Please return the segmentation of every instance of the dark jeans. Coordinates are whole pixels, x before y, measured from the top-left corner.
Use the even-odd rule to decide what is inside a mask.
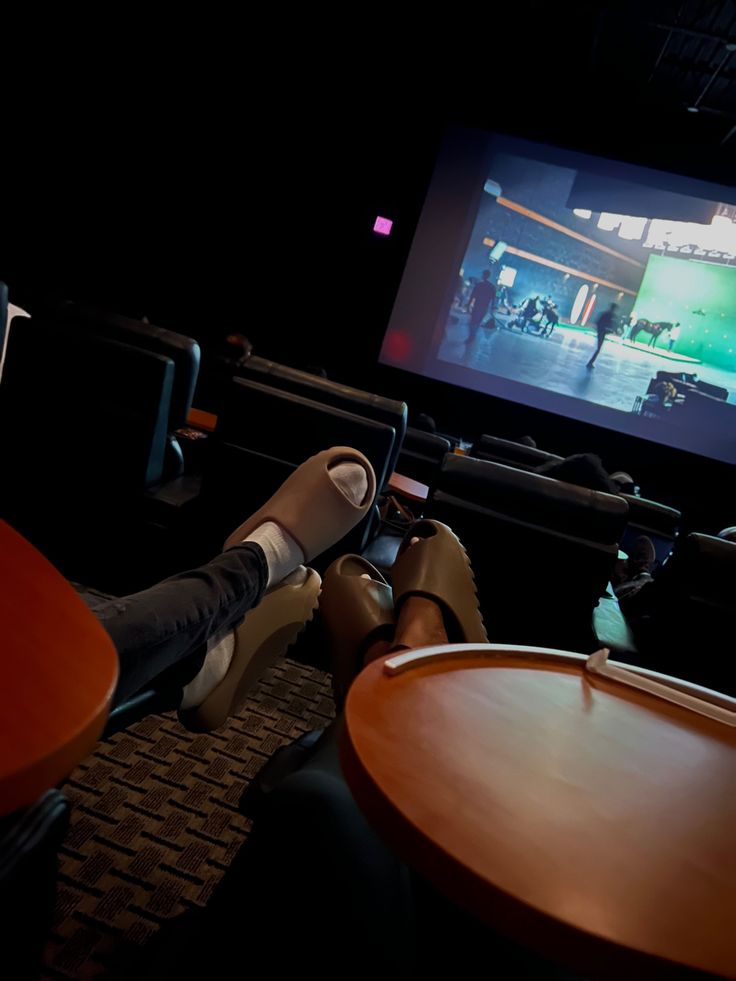
[[[120,674],[114,698],[115,706],[125,701],[175,665],[198,654],[203,659],[206,641],[222,630],[236,626],[250,609],[259,603],[267,585],[268,571],[263,550],[254,542],[233,547],[199,568],[176,575],[140,592],[119,598],[112,598],[91,592],[83,593],[83,597],[113,640],[119,655]]]

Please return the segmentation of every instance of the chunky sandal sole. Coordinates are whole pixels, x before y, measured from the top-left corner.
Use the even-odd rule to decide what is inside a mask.
[[[266,595],[260,606],[251,612],[237,629],[234,654],[226,675],[205,700],[198,706],[177,712],[181,724],[191,731],[205,732],[217,729],[240,710],[256,684],[273,664],[292,646],[314,616],[318,606],[320,591],[320,581],[316,572],[309,570],[309,579],[300,587],[281,587]],[[278,596],[281,589],[293,589],[304,595]],[[288,621],[272,628],[270,624],[283,620],[286,614]]]

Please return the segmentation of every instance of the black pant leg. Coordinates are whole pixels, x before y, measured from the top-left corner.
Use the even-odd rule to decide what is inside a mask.
[[[93,610],[112,639],[119,654],[120,674],[113,702],[118,704],[146,686],[165,671],[203,646],[211,636],[240,622],[248,611],[258,604],[267,586],[268,570],[263,550],[256,543],[246,543],[229,549],[201,567],[173,576],[148,589],[98,605]]]

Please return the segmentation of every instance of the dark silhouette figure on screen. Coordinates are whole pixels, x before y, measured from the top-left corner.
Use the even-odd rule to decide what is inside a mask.
[[[468,305],[470,316],[469,324],[471,332],[471,338],[475,337],[477,330],[487,313],[489,308],[493,308],[496,295],[496,287],[490,280],[490,270],[484,270],[481,279],[474,287]]]
[[[601,350],[607,334],[613,331],[614,327],[614,315],[617,308],[617,303],[611,303],[609,309],[601,314],[597,322],[597,337],[598,337],[596,350],[586,366],[588,369],[592,369],[597,358]]]

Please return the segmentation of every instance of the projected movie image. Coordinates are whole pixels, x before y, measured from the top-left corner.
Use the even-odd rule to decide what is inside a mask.
[[[498,152],[488,156],[482,189],[459,239],[457,270],[447,276],[444,296],[433,324],[426,324],[422,373],[724,459],[736,460],[736,208],[730,204],[699,200],[610,178],[610,211],[578,206],[581,202],[606,208],[606,181],[583,170],[512,153]],[[418,325],[405,325],[393,317],[381,359],[400,366],[402,345],[411,352]],[[638,214],[620,213],[616,205],[638,203]],[[516,386],[498,386],[499,378]]]

